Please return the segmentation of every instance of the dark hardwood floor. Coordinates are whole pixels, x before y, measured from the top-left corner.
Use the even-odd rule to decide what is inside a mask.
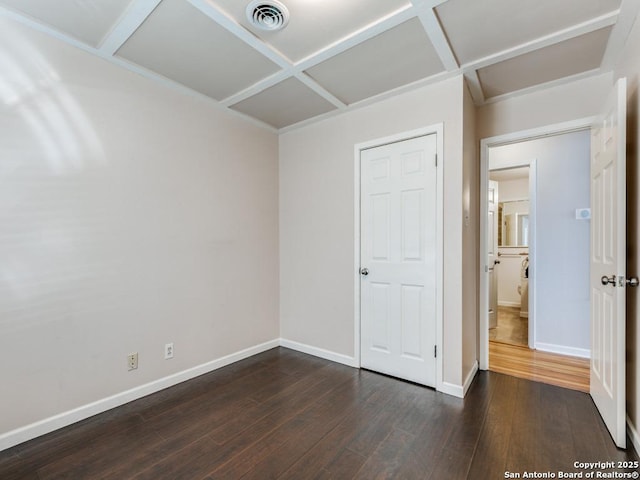
[[[574,471],[574,461],[601,461],[638,460],[633,450],[622,451],[615,448],[588,394],[490,372],[480,372],[464,400],[364,370],[358,370],[282,348],[277,348],[163,391],[0,453],[0,479],[195,479],[386,479],[503,479],[507,472]]]

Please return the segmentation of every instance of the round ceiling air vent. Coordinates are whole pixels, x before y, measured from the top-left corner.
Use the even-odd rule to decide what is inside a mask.
[[[289,20],[289,13],[286,7],[281,3],[275,0],[254,0],[247,5],[246,11],[246,15],[251,25],[263,30],[272,31],[276,31],[284,28],[287,24]]]

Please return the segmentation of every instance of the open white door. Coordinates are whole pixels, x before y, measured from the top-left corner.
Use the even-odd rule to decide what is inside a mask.
[[[495,267],[501,262],[498,258],[498,230],[499,226],[498,211],[498,182],[489,180],[488,191],[488,213],[487,232],[488,238],[487,243],[488,249],[487,256],[487,260],[489,284],[489,311],[488,316],[490,329],[497,327],[498,307],[498,271]]]
[[[597,124],[592,129],[591,152],[591,206],[592,210],[591,233],[591,353],[590,393],[616,445],[621,448],[626,448],[625,417],[625,352],[626,220],[626,78],[618,81],[605,104]]]

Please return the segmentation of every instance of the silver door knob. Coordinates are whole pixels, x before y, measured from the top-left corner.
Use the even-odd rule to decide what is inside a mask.
[[[602,285],[610,285],[615,287],[616,285],[616,276],[614,275],[610,276],[612,277],[603,276],[601,277],[601,281]]]
[[[360,275],[367,276],[369,274],[369,270],[366,268],[361,268],[360,273],[362,274]]]
[[[638,277],[629,277],[631,278],[627,278],[626,281],[627,286],[632,287],[638,287],[639,283],[639,281]]]

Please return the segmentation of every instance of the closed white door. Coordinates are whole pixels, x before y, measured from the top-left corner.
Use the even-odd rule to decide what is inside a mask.
[[[500,262],[498,258],[498,230],[499,226],[498,217],[498,182],[490,180],[488,188],[488,214],[487,233],[488,237],[487,242],[488,249],[487,260],[489,288],[489,328],[493,328],[497,327],[498,291],[498,271],[497,266]]]
[[[590,393],[617,446],[622,448],[626,446],[625,423],[625,331],[626,203],[625,145],[626,139],[626,80],[621,78],[606,103],[599,123],[592,128],[591,157],[591,205],[592,211],[591,234],[591,362]]]
[[[436,343],[437,231],[437,196],[436,135],[433,134],[361,151],[361,365],[366,368],[426,385],[436,386]]]

